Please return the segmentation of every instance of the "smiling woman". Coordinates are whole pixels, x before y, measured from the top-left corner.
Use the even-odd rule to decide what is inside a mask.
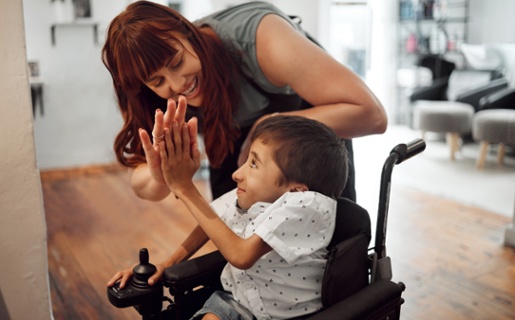
[[[183,96],[188,102],[187,119],[196,114],[202,132],[210,167],[211,188],[215,198],[236,187],[230,176],[247,158],[250,145],[248,136],[260,122],[274,113],[279,112],[284,115],[297,115],[317,120],[327,125],[341,138],[345,138],[350,160],[350,178],[343,195],[355,200],[351,138],[385,132],[387,120],[382,105],[359,77],[337,61],[310,40],[300,26],[272,4],[264,2],[250,2],[217,12],[192,23],[170,8],[146,1],[139,1],[130,5],[112,21],[103,50],[103,60],[112,77],[125,123],[115,142],[115,150],[119,161],[129,168],[133,190],[143,199],[160,200],[170,194],[159,168],[159,157],[148,136],[149,131],[158,138],[175,121],[182,123],[185,119],[180,111],[173,119],[163,118],[163,110],[175,107],[178,96]],[[317,60],[316,68],[311,64]]]
[[[177,100],[181,95],[188,99],[189,105],[199,107],[202,101],[201,91],[199,85],[199,80],[202,76],[202,67],[198,57],[187,39],[180,35],[176,35],[177,43],[171,45],[176,48],[176,52],[163,67],[152,73],[148,79],[144,81],[145,85],[160,97],[164,99],[172,99]]]

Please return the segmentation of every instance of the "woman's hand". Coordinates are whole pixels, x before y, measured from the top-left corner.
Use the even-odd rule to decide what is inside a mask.
[[[159,143],[161,166],[165,182],[172,191],[192,185],[192,180],[193,176],[200,166],[200,154],[197,141],[196,132],[197,121],[195,117],[188,123],[181,123],[174,122],[172,126],[172,130],[165,129],[164,138],[165,141]],[[193,131],[190,126],[196,130]],[[193,132],[196,134],[192,135]]]

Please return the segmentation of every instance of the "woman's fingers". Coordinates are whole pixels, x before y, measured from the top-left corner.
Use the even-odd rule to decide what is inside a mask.
[[[142,147],[143,147],[146,159],[147,159],[147,163],[150,162],[155,161],[157,158],[155,147],[152,143],[150,139],[150,137],[146,130],[142,129],[139,129],[139,136],[142,143]]]
[[[178,100],[178,104],[177,109],[175,115],[175,122],[176,122],[180,125],[185,122],[185,119],[187,107],[187,99],[183,96],[179,96]]]
[[[164,117],[163,113],[160,109],[156,109],[154,127],[152,131],[153,140],[154,144],[156,144],[163,140],[164,121]]]
[[[171,127],[176,115],[176,104],[175,100],[171,99],[167,99],[167,110],[164,115],[164,119],[163,124],[164,128],[167,128],[171,130]]]

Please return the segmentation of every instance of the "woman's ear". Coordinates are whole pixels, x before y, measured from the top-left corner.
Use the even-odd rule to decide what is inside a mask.
[[[294,184],[290,190],[290,192],[298,192],[309,191],[308,187],[304,184],[296,183],[298,184]]]

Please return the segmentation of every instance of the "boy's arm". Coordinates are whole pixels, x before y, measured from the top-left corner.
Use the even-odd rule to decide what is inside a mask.
[[[262,256],[273,249],[257,235],[253,235],[246,239],[241,238],[230,229],[217,215],[203,198],[193,183],[180,189],[173,189],[176,195],[187,207],[207,235],[213,242],[222,254],[231,265],[239,269],[249,269]]]
[[[201,248],[209,239],[200,226],[197,226],[184,241],[178,249],[165,261],[156,265],[156,272],[149,278],[148,282],[151,286],[159,279],[161,278],[166,268],[189,258]],[[133,274],[133,269],[135,265],[134,265],[127,269],[119,271],[111,278],[107,284],[108,288],[112,286],[118,281],[120,282],[120,288],[124,288]]]
[[[156,265],[157,270],[159,271],[149,278],[149,284],[152,285],[159,279],[160,279],[165,269],[180,262],[188,259],[200,249],[209,239],[207,235],[198,224],[195,228],[183,242],[177,250],[167,259],[161,263]]]
[[[239,269],[246,269],[250,267],[264,254],[271,251],[271,247],[255,234],[247,239],[242,239],[229,228],[217,215],[202,196],[193,183],[192,178],[199,166],[199,152],[197,143],[190,144],[190,136],[187,124],[180,125],[175,122],[172,127],[172,132],[165,130],[165,141],[159,144],[162,169],[165,181],[170,189],[187,207],[207,235],[213,242],[230,264]]]

